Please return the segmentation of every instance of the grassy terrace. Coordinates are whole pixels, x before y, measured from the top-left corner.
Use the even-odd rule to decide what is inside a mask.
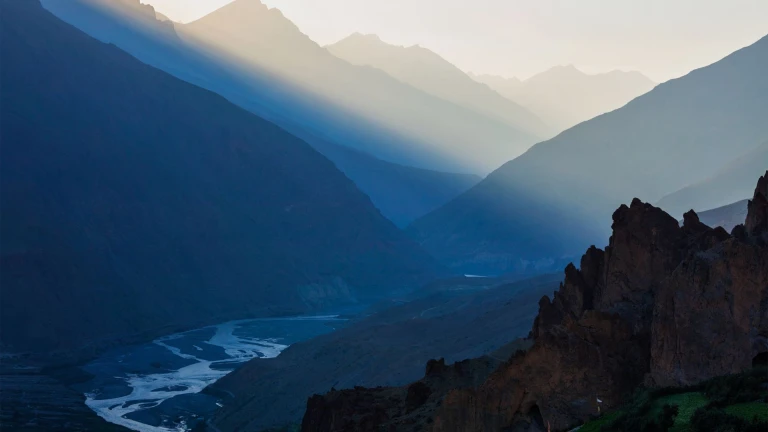
[[[714,378],[696,386],[679,388],[640,389],[626,405],[599,418],[588,422],[579,428],[579,432],[755,432],[768,432],[768,368],[757,368],[742,374]]]

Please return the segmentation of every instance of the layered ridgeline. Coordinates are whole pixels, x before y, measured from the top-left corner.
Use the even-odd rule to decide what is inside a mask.
[[[341,68],[350,83],[364,82],[354,74],[379,80],[370,88],[389,94],[406,94],[409,106],[444,112],[448,110],[459,116],[459,108],[367,68],[354,67],[336,58],[312,42],[276,10],[268,10],[256,0],[242,0],[219,12],[227,18],[220,24],[227,29],[231,27],[228,20],[247,20],[238,30],[246,33],[248,47],[237,46],[255,55],[253,60],[245,60],[221,47],[212,47],[204,40],[191,36],[187,26],[172,23],[158,16],[150,6],[141,4],[138,0],[115,1],[105,0],[43,0],[43,5],[59,17],[102,41],[115,44],[141,60],[187,81],[218,93],[244,108],[279,125],[307,142],[330,159],[368,195],[385,216],[402,226],[438,207],[478,182],[479,177],[424,168],[453,168],[461,173],[477,171],[471,164],[457,163],[434,146],[429,150],[416,138],[403,135],[400,125],[381,125],[378,118],[371,119],[368,110],[357,107],[351,112],[293,81],[293,66],[282,69],[257,62],[284,64],[265,52],[280,52],[298,62],[295,67],[309,74],[322,75],[316,69]],[[360,104],[381,105],[369,93],[358,88],[356,95]],[[511,155],[517,154],[535,141],[532,137],[526,146],[515,149]],[[504,135],[504,148],[515,141]],[[498,166],[503,157],[481,172]],[[341,86],[340,95],[349,86]],[[423,168],[412,168],[409,163]]]
[[[1,46],[3,103],[1,109],[2,164],[0,168],[1,309],[3,351],[71,349],[105,339],[256,314],[295,313],[387,295],[390,291],[416,285],[441,273],[439,266],[380,213],[360,191],[331,162],[294,136],[216,95],[146,65],[117,48],[97,41],[47,12],[35,1],[3,0]]]
[[[434,384],[434,363],[428,364],[425,378],[405,388],[358,389],[335,391],[309,399],[302,431],[330,431],[425,430],[438,431],[567,430],[625,402],[637,386],[661,387],[693,385],[713,377],[741,372],[768,359],[768,201],[768,171],[758,182],[745,222],[729,234],[721,228],[712,229],[700,222],[695,212],[687,212],[682,228],[675,219],[658,208],[635,199],[630,206],[622,205],[613,215],[613,234],[606,250],[590,247],[582,258],[580,270],[570,264],[565,270],[565,279],[553,298],[542,297],[531,334],[533,346],[514,355],[478,386],[469,378],[483,371],[466,362],[453,366],[454,371]],[[454,381],[454,390],[446,391],[446,380]]]
[[[409,230],[426,248],[445,263],[467,273],[496,273],[550,265],[565,256],[574,256],[588,244],[603,244],[608,236],[605,227],[612,211],[628,196],[636,196],[653,203],[667,194],[711,176],[736,155],[745,154],[768,135],[768,81],[764,72],[768,66],[768,36],[711,65],[660,85],[621,108],[578,125],[549,140],[536,145],[523,155],[505,164],[476,186],[439,209],[414,222]]]
[[[338,58],[306,36],[276,8],[269,9],[257,0],[237,0],[196,21],[176,27],[181,37],[196,44],[209,47],[225,58],[230,58],[246,67],[265,71],[323,99],[327,109],[334,106],[361,116],[378,129],[399,135],[408,141],[341,142],[389,161],[424,168],[463,172],[487,173],[504,161],[520,154],[536,141],[540,124],[530,124],[533,117],[524,110],[519,113],[525,116],[516,122],[516,126],[466,107],[432,95],[400,81],[382,71],[369,67],[353,65]]]
[[[621,107],[633,99],[653,89],[656,84],[639,72],[614,71],[593,75],[587,74],[570,65],[555,67],[522,81],[515,78],[506,78],[490,75],[469,75],[475,80],[486,85],[508,99],[516,102],[537,115],[557,132],[567,129],[577,124]]]
[[[355,65],[374,67],[383,71],[395,78],[425,92],[466,107],[491,117],[499,119],[518,129],[532,131],[542,138],[552,136],[554,131],[531,112],[509,99],[505,98],[490,88],[473,80],[465,73],[433,51],[417,45],[408,47],[392,45],[384,42],[377,35],[356,33],[326,47],[332,54]]]
[[[674,216],[680,216],[686,211],[692,209],[697,212],[727,205],[734,202],[748,199],[751,195],[753,178],[760,175],[768,165],[768,140],[757,147],[736,158],[712,175],[701,181],[683,188],[664,197],[656,204]]]

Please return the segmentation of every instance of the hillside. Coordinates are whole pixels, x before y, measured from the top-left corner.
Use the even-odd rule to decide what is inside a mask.
[[[725,165],[712,175],[701,181],[695,183],[665,196],[656,204],[673,215],[680,215],[691,209],[698,211],[706,210],[727,205],[736,201],[748,199],[752,192],[752,179],[762,173],[768,165],[768,140],[757,147],[748,151]]]
[[[476,81],[484,83],[504,96],[533,112],[559,132],[602,114],[620,108],[633,99],[653,89],[656,84],[639,72],[614,71],[598,74],[587,74],[570,65],[555,67],[522,81],[489,75],[473,76]]]
[[[36,2],[4,0],[0,27],[3,103],[0,112],[2,147],[0,177],[2,218],[0,222],[1,343],[4,351],[73,349],[120,337],[147,335],[182,327],[256,314],[296,313],[384,296],[392,291],[414,287],[443,272],[432,259],[375,209],[371,202],[331,162],[294,136],[216,95],[146,65],[113,46],[99,42],[51,15]]]
[[[653,203],[672,192],[705,179],[717,171],[736,154],[745,154],[768,135],[768,81],[763,71],[768,67],[768,36],[734,53],[715,63],[658,86],[619,109],[580,124],[547,141],[537,144],[523,155],[505,164],[471,189],[439,209],[419,219],[409,227],[410,233],[429,251],[443,262],[466,273],[485,274],[524,268],[537,263],[545,265],[563,257],[573,257],[588,244],[605,245],[611,212],[628,196],[636,196]]]
[[[319,96],[290,82],[287,77],[234,61],[229,55],[216,55],[196,40],[181,40],[174,25],[151,13],[151,7],[134,0],[115,2],[104,0],[73,0],[69,1],[43,0],[42,5],[60,18],[102,41],[114,44],[142,61],[186,81],[215,92],[246,109],[278,125],[307,142],[334,162],[364,193],[368,194],[385,216],[399,225],[405,225],[450,200],[480,180],[473,175],[426,169],[409,169],[409,161],[416,165],[445,166],[447,159],[440,155],[429,156],[429,163],[421,164],[419,145],[412,139],[404,137],[394,129],[387,129],[362,116],[360,110],[350,112],[337,109]],[[300,34],[297,29],[278,13],[263,14],[264,10],[256,6],[255,20],[275,21],[288,29],[279,35],[260,34],[267,50],[273,40],[298,38],[308,51],[320,51],[322,60],[333,57]],[[460,173],[473,172],[464,164],[451,164]],[[399,158],[398,148],[407,152],[416,151],[411,157]],[[407,164],[390,163],[386,159],[390,156]],[[251,5],[259,5],[255,0],[250,0]],[[365,149],[381,155],[376,157]]]
[[[509,343],[527,335],[539,298],[556,290],[560,276],[556,274],[506,284],[487,278],[471,278],[467,281],[453,280],[442,282],[443,287],[433,290],[431,295],[401,304],[394,303],[369,316],[351,321],[346,327],[315,339],[293,345],[275,359],[254,359],[204,391],[221,397],[224,408],[218,411],[213,420],[214,425],[222,430],[254,430],[300,423],[308,399],[312,394],[325,392],[332,388],[340,389],[361,386],[402,385],[422,377],[425,363],[430,359],[441,357],[450,362],[486,355],[483,364],[496,365],[502,361],[505,354],[496,352],[526,346],[525,342]],[[486,283],[492,285],[468,288],[463,283]]]
[[[537,140],[537,136],[530,131],[512,127],[501,121],[426,93],[393,78],[382,71],[369,67],[355,66],[336,57],[307,37],[277,9],[270,9],[256,0],[237,0],[193,22],[176,27],[182,38],[192,44],[214,50],[222,57],[246,68],[264,72],[280,78],[288,84],[323,100],[323,110],[339,112],[340,121],[348,121],[341,114],[366,119],[364,123],[349,128],[359,130],[370,127],[387,134],[390,140],[349,140],[340,136],[338,143],[364,151],[384,160],[406,165],[443,171],[485,174],[504,161],[519,155]],[[330,136],[336,138],[336,130]]]
[[[553,131],[534,114],[511,100],[505,98],[489,88],[471,79],[468,75],[434,52],[417,45],[406,47],[392,45],[382,41],[378,36],[355,33],[337,42],[326,47],[332,54],[355,65],[372,67],[383,71],[400,81],[433,95],[503,121],[513,127],[531,132],[540,137],[551,136]]]
[[[471,174],[461,174],[422,169],[384,161],[362,152],[319,139],[314,139],[311,146],[330,159],[348,177],[353,180],[358,188],[370,197],[372,202],[381,212],[386,217],[398,226],[404,228],[418,218],[440,207],[481,181],[481,177]]]
[[[453,376],[454,390],[445,391],[445,381],[437,389],[426,379],[399,389],[388,388],[337,390],[310,398],[302,425],[304,432],[399,430],[456,431],[569,430],[604,413],[624,406],[624,414],[613,418],[624,423],[619,427],[602,430],[640,431],[661,430],[637,427],[651,405],[635,413],[633,405],[626,405],[635,389],[647,386],[653,399],[678,393],[697,398],[711,409],[742,403],[755,403],[759,405],[736,407],[745,413],[765,407],[759,398],[765,399],[765,369],[738,377],[717,379],[722,376],[742,373],[767,364],[768,344],[763,336],[768,326],[768,171],[758,180],[745,222],[728,234],[724,229],[705,226],[693,211],[686,213],[683,226],[660,209],[634,198],[630,206],[623,205],[614,212],[610,244],[603,250],[591,246],[581,258],[580,270],[572,264],[565,268],[565,277],[554,297],[542,296],[531,333],[532,347],[514,353],[478,387]],[[710,426],[736,421],[711,411]],[[665,390],[653,393],[653,389],[689,387],[686,391]],[[472,367],[461,375],[472,376]],[[761,429],[717,429],[721,430],[757,430]],[[704,390],[697,396],[689,393]],[[690,407],[678,399],[677,404]]]
[[[748,200],[745,199],[728,205],[704,211],[699,213],[699,217],[703,224],[713,227],[723,227],[725,230],[730,232],[736,225],[740,224],[744,221],[747,214]]]

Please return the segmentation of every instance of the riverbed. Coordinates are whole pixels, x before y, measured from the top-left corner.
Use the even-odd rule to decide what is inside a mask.
[[[142,432],[181,432],[190,430],[196,423],[205,419],[221,406],[221,401],[216,397],[201,393],[201,390],[249,360],[275,357],[291,344],[330,332],[342,324],[344,320],[334,315],[279,318],[269,318],[233,321],[217,325],[161,337],[150,343],[119,348],[108,352],[82,367],[95,378],[76,387],[86,395],[86,405],[109,422]]]

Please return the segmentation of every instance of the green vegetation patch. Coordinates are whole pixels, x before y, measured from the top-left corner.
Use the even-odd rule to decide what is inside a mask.
[[[639,389],[634,395],[621,409],[608,413],[597,419],[587,422],[578,430],[581,432],[768,432],[768,393],[765,388],[768,381],[768,371],[764,368],[757,368],[743,373],[714,378],[698,385],[684,388]]]
[[[743,420],[751,421],[756,418],[759,421],[768,422],[768,403],[762,402],[751,402],[749,403],[742,403],[726,407],[724,410],[727,414],[733,415],[745,419]]]
[[[608,425],[614,422],[618,418],[622,415],[623,411],[613,411],[606,414],[597,419],[589,421],[579,428],[579,432],[601,432],[603,427]]]
[[[709,402],[702,392],[687,392],[689,393],[675,394],[662,397],[654,401],[651,411],[651,416],[655,418],[659,417],[662,413],[662,409],[664,405],[673,405],[678,407],[678,414],[675,418],[674,425],[668,430],[671,432],[687,432],[689,429],[690,421],[697,409],[704,407]]]

